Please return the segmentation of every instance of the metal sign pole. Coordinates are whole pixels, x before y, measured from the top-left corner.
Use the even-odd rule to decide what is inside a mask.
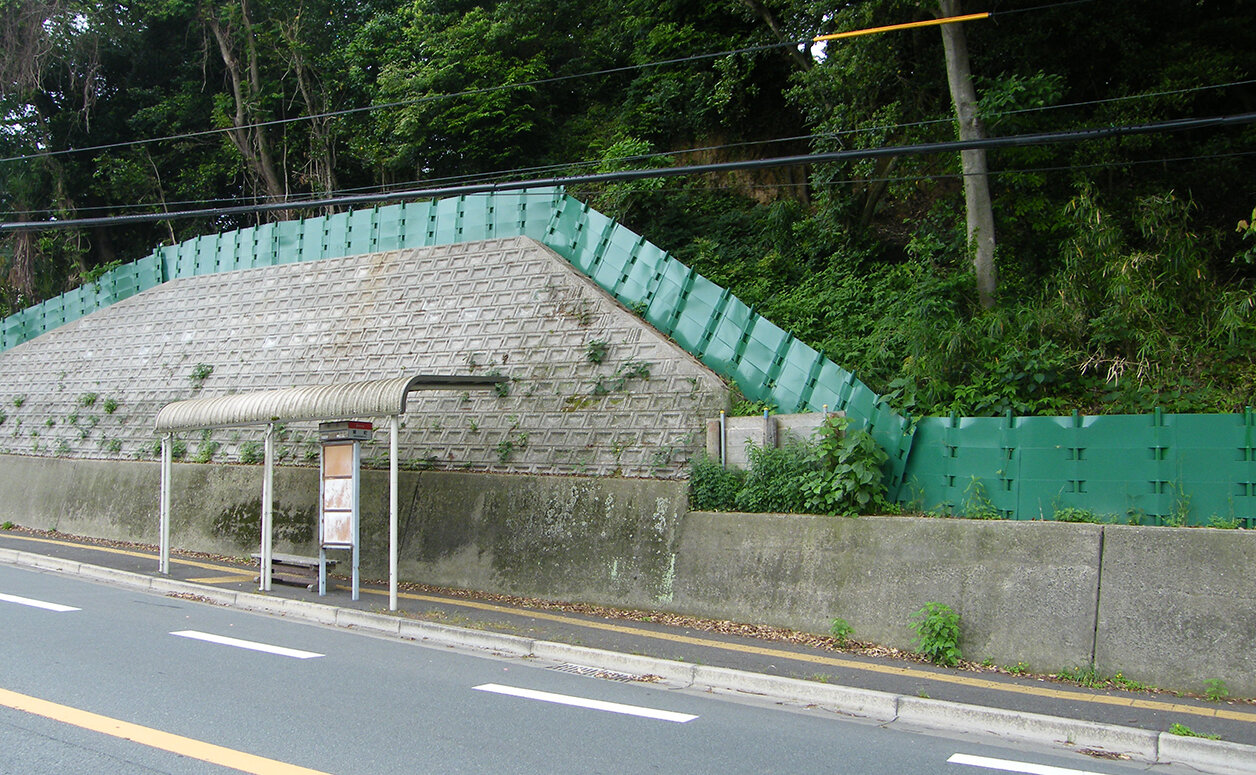
[[[390,418],[390,473],[389,528],[389,611],[396,611],[398,606],[398,487],[398,451],[399,417],[393,414]]]
[[[172,451],[173,434],[167,433],[162,436],[162,455],[160,473],[159,518],[159,572],[168,575],[170,571],[169,555],[170,543]]]
[[[272,578],[273,522],[273,476],[274,454],[274,423],[269,423],[266,429],[264,447],[264,470],[261,523],[261,552],[260,591],[270,591]]]
[[[355,601],[359,600],[359,586],[360,526],[359,512],[360,496],[360,442],[355,440],[352,444],[353,452],[352,507],[351,513],[352,529],[352,590],[351,599]]]

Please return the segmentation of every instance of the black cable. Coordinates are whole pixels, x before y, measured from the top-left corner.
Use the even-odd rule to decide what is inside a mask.
[[[340,117],[360,113],[413,105],[434,101],[486,94],[504,90],[538,86],[587,77],[593,77],[649,68],[742,54],[806,44],[808,41],[774,43],[640,64],[516,83],[485,87],[449,94],[428,95],[409,100],[359,107],[238,126],[205,130],[181,134],[78,148],[72,148],[27,155],[0,158],[0,163],[32,160],[41,158],[144,145],[223,134],[228,132],[263,128],[319,119]]]
[[[299,203],[285,202],[222,208],[52,221],[20,222],[0,224],[0,234],[5,232],[126,225],[190,218],[216,217],[277,211],[380,204],[386,202],[513,191],[535,188],[593,184],[786,166],[795,166],[859,159],[1078,142],[1109,138],[1248,124],[1256,121],[1256,111],[1228,116],[1176,120],[1149,124],[1001,137],[839,151],[826,153],[663,168],[642,169],[588,175],[499,182],[308,200]]]

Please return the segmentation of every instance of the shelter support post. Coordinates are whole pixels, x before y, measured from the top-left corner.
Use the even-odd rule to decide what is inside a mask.
[[[260,591],[271,591],[272,571],[273,505],[274,495],[273,478],[274,456],[274,423],[269,423],[266,427],[264,446],[264,471],[262,501],[261,527]]]
[[[399,415],[391,415],[390,420],[390,479],[389,502],[389,611],[395,611],[398,607],[398,510],[398,453]]]
[[[170,543],[172,451],[173,434],[167,433],[162,436],[162,452],[160,474],[159,514],[159,572],[168,575],[170,571],[169,562]]]

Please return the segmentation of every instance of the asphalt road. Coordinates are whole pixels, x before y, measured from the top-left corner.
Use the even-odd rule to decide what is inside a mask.
[[[1149,769],[1146,765],[1098,760],[1062,752],[988,745],[982,740],[890,729],[820,711],[710,695],[663,685],[586,677],[528,660],[495,658],[393,640],[112,587],[32,570],[0,566],[0,773],[200,773],[229,771],[359,773],[887,773],[991,773],[990,762],[948,763],[955,754],[1114,775]],[[1021,771],[1065,775],[1014,764]],[[78,610],[48,610],[41,602]]]

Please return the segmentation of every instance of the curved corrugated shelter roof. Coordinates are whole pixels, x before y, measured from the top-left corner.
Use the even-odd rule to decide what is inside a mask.
[[[158,413],[155,424],[158,433],[265,424],[272,422],[317,421],[393,416],[406,413],[406,395],[415,390],[466,388],[488,388],[507,379],[501,376],[419,375],[380,380],[289,388],[183,400],[167,404]]]

